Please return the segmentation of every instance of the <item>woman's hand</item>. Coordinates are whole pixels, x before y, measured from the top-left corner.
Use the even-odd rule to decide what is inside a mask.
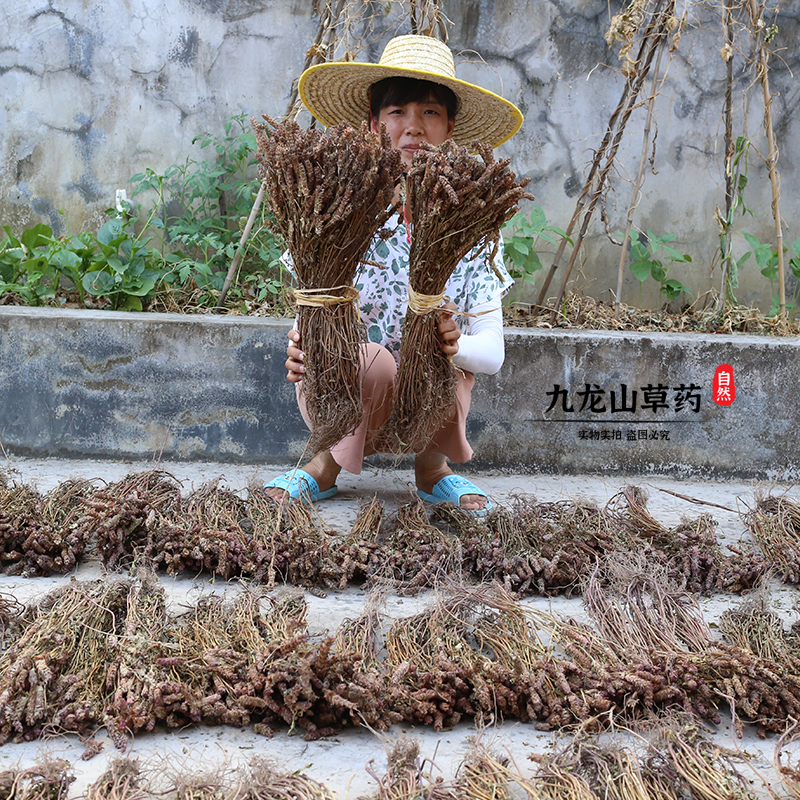
[[[300,339],[300,333],[292,328],[288,335],[290,342],[287,348],[287,359],[285,363],[287,371],[287,381],[296,383],[302,380],[304,376],[304,368],[303,364],[304,354],[299,347]]]
[[[451,314],[456,311],[456,306],[454,302],[449,302],[439,310],[438,332],[440,339],[440,349],[447,355],[451,357],[459,351],[458,340],[462,334]]]

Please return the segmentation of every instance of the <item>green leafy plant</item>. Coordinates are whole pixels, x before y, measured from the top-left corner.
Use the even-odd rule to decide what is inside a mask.
[[[51,266],[48,259],[42,251],[52,239],[52,228],[42,223],[24,231],[18,240],[7,226],[3,226],[7,236],[0,247],[0,292],[8,292],[17,294],[29,305],[42,305],[54,294],[59,278],[56,268]]]
[[[744,237],[752,249],[745,252],[737,262],[740,267],[753,256],[760,273],[770,280],[772,299],[772,304],[768,316],[776,316],[780,310],[780,300],[775,284],[778,272],[778,249],[769,243],[763,243],[755,236],[745,232]],[[794,313],[800,293],[800,237],[783,249],[784,254],[791,253],[788,262],[789,267],[796,280],[791,298],[786,300],[786,308],[791,311],[791,317],[794,318]]]
[[[255,139],[243,114],[226,122],[223,136],[203,134],[194,140],[212,157],[204,160],[187,159],[183,164],[170,166],[161,174],[149,168],[133,177],[134,197],[150,190],[151,196],[146,212],[141,204],[124,203],[121,208],[107,210],[109,218],[96,233],[82,232],[76,236],[56,237],[50,227],[41,223],[23,231],[18,238],[5,226],[6,239],[0,240],[0,293],[12,294],[27,305],[60,305],[75,300],[82,306],[92,297],[94,304],[115,309],[142,310],[156,302],[156,308],[183,311],[215,306],[258,185],[255,170]],[[247,302],[263,303],[266,299],[279,310],[283,309],[284,277],[280,257],[284,249],[265,212],[249,240],[238,283],[230,295],[239,299],[241,310],[247,311]]]
[[[521,212],[512,217],[504,231],[505,259],[509,273],[519,285],[516,301],[520,298],[525,283],[535,284],[535,273],[542,269],[543,265],[537,251],[542,240],[554,245],[558,241],[557,237],[565,239],[572,245],[572,241],[561,228],[548,224],[544,210],[536,204],[528,216]]]
[[[206,159],[187,158],[183,164],[172,164],[162,174],[150,169],[132,176],[134,197],[149,190],[155,193],[155,206],[159,211],[158,221],[163,229],[162,255],[173,268],[165,278],[165,284],[183,289],[192,286],[199,290],[194,299],[199,306],[214,305],[224,282],[228,266],[236,251],[243,227],[252,207],[254,194],[257,187],[255,150],[256,141],[246,116],[242,114],[227,120],[222,137],[204,133],[192,140],[203,150],[210,150],[213,156]],[[284,248],[265,213],[248,239],[247,252],[240,268],[240,280],[231,295],[262,302],[271,297],[279,303],[283,292],[283,268],[279,260]]]
[[[157,283],[164,277],[165,270],[158,251],[148,247],[150,240],[134,233],[134,219],[125,215],[108,220],[100,229],[95,239],[98,248],[103,257],[102,262],[94,264],[96,268],[83,273],[82,286],[90,295],[107,297],[115,310],[143,310],[143,299],[152,297]]]
[[[650,277],[660,284],[659,296],[665,298],[667,302],[674,300],[682,293],[691,294],[690,289],[676,279],[668,277],[668,268],[664,266],[664,260],[673,263],[684,263],[691,262],[691,257],[678,251],[669,244],[676,238],[674,234],[665,234],[657,237],[650,229],[643,239],[637,230],[630,233],[630,253],[631,259],[629,267],[633,275],[642,284]]]
[[[58,302],[59,293],[72,290],[77,294],[79,303],[84,303],[86,293],[107,298],[112,308],[142,310],[142,298],[152,296],[157,283],[163,276],[165,270],[158,268],[159,254],[155,250],[156,262],[153,266],[153,253],[141,239],[133,234],[133,221],[117,217],[106,222],[95,236],[87,232],[61,238],[54,236],[51,227],[41,223],[24,231],[18,240],[6,225],[6,238],[0,247],[0,291],[17,294],[27,305],[42,305]]]

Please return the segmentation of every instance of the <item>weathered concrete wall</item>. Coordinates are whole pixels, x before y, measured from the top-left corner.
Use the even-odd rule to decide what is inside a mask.
[[[0,440],[23,453],[88,456],[102,453],[143,457],[164,453],[190,458],[248,460],[286,457],[301,450],[305,434],[284,369],[286,321],[240,318],[234,323],[223,317],[184,317],[180,315],[9,308],[0,310]]]
[[[507,359],[498,377],[478,376],[467,432],[475,450],[474,465],[526,472],[657,474],[796,480],[800,475],[800,431],[797,427],[800,341],[758,337],[511,330],[506,331]],[[284,371],[287,320],[2,308],[0,312],[0,440],[5,448],[22,454],[95,457],[176,458],[296,463],[308,437]],[[736,400],[726,408],[712,399],[713,377],[720,363],[733,366]]]
[[[520,330],[506,329],[507,358],[498,384],[480,384],[469,426],[478,462],[519,469],[539,469],[546,472],[697,475],[795,480],[800,473],[800,432],[797,427],[800,340],[750,336]],[[714,403],[713,386],[716,368],[724,363],[733,367],[735,398],[730,407]]]
[[[164,4],[148,0],[54,0],[38,7],[22,0],[6,0],[0,8],[0,90],[5,101],[0,109],[0,221],[17,229],[28,222],[45,221],[61,232],[96,226],[130,176],[148,166],[160,172],[193,152],[191,142],[201,131],[221,132],[223,121],[234,114],[282,113],[316,27],[312,0],[186,0]],[[617,65],[617,50],[610,50],[602,37],[620,3],[540,0],[451,0],[442,4],[452,23],[450,44],[458,54],[460,76],[501,93],[520,105],[527,117],[523,131],[504,148],[521,173],[531,176],[533,190],[552,222],[567,225],[589,161],[622,94],[623,79],[603,64]],[[715,15],[687,2],[684,31],[656,103],[657,143],[652,173],[647,176],[637,214],[639,228],[677,235],[676,246],[694,257],[693,265],[672,270],[696,295],[707,289],[718,238],[713,209],[724,204],[721,113],[725,66],[719,54],[722,38]],[[792,114],[800,89],[792,74],[797,72],[800,0],[790,0],[781,6],[771,74],[783,186],[782,207],[788,242],[799,236],[800,193],[792,190],[800,149],[800,122]],[[630,197],[630,179],[638,167],[645,114],[641,108],[631,118],[606,208],[611,232],[620,239]],[[619,248],[609,244],[599,221],[592,228],[577,284],[598,297],[615,284]],[[761,159],[751,154],[746,204],[758,212],[754,218],[741,218],[735,249],[743,251],[742,229],[770,241],[775,239],[769,211],[770,190]],[[740,300],[768,302],[770,287],[751,261],[743,270]],[[736,55],[736,136],[746,133],[742,119],[742,92],[753,80]],[[763,154],[767,150],[757,129],[761,114],[758,87],[751,88],[749,133]],[[639,283],[627,278],[624,299],[639,304]],[[374,3],[379,28],[391,29],[392,18],[380,19],[383,3]],[[646,303],[658,301],[652,285],[641,296]],[[372,58],[380,55],[381,39],[372,46]],[[487,61],[477,64],[473,50]]]
[[[0,85],[5,100],[0,116],[3,131],[0,188],[0,218],[13,224],[39,218],[60,229],[94,223],[114,201],[116,188],[126,188],[129,177],[149,166],[160,172],[192,153],[192,139],[203,131],[221,132],[224,119],[242,112],[284,111],[287,93],[316,27],[307,2],[270,3],[265,0],[204,0],[163,3],[146,0],[108,0],[99,4],[72,0],[35,6],[24,0],[10,0],[0,8]],[[66,210],[66,221],[58,217],[59,208]]]

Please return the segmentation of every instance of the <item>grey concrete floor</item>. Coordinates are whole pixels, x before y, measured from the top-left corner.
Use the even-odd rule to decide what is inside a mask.
[[[363,727],[345,730],[333,738],[311,743],[282,730],[269,740],[246,729],[193,727],[181,730],[162,730],[135,737],[128,752],[157,771],[193,772],[245,763],[255,754],[265,755],[289,770],[300,770],[321,781],[345,800],[373,794],[377,785],[370,771],[382,776],[386,768],[385,748],[402,735],[419,740],[422,756],[431,760],[434,773],[450,779],[479,731],[468,721],[440,734],[429,729],[397,726],[381,736]],[[627,483],[649,490],[649,511],[666,526],[709,512],[718,522],[721,542],[733,544],[747,538],[743,515],[751,508],[758,493],[780,490],[800,499],[797,486],[752,482],[722,482],[657,478],[540,475],[522,476],[486,472],[468,474],[498,504],[509,504],[517,494],[531,495],[540,501],[587,500],[602,506]],[[369,467],[359,476],[341,475],[338,496],[318,506],[320,517],[333,530],[346,531],[356,516],[359,502],[377,495],[389,508],[408,499],[413,489],[412,471]],[[43,492],[72,477],[110,481],[153,467],[151,462],[34,459],[7,457],[2,469],[16,480],[35,484]],[[83,748],[74,736],[0,747],[0,770],[28,766],[46,754],[72,762],[76,776],[69,795],[77,798],[118,753],[100,730],[97,738],[107,743],[102,752],[88,762],[80,761]],[[183,482],[187,492],[219,477],[233,490],[244,489],[251,481],[263,482],[284,469],[279,467],[190,462],[165,462],[158,465]],[[536,731],[533,726],[510,722],[489,727],[479,735],[496,752],[508,755],[521,773],[531,775],[536,769],[528,756],[553,748],[558,736]],[[711,734],[719,744],[750,757],[752,786],[758,793],[768,795],[770,788],[786,796],[773,768],[776,739],[760,740],[747,728],[743,740],[734,737],[728,716]],[[355,587],[318,597],[308,593],[310,632],[333,631],[346,618],[359,614],[366,595]],[[0,590],[27,603],[69,580],[101,577],[100,563],[87,561],[71,576],[27,579],[0,575]],[[163,575],[162,580],[174,610],[193,604],[201,594],[237,592],[240,584]],[[388,596],[384,610],[389,619],[410,616],[432,601],[429,591],[416,597]],[[524,602],[543,610],[578,617],[582,616],[581,598],[528,598]],[[740,600],[722,595],[700,599],[703,614],[712,625],[722,612]],[[789,617],[798,593],[793,589],[775,584],[774,607]]]

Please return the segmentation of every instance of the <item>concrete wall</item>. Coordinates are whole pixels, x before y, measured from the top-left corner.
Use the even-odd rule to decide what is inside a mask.
[[[506,330],[507,360],[498,377],[478,376],[467,428],[477,465],[519,472],[656,474],[796,480],[800,475],[797,387],[800,383],[800,341],[765,337],[516,330]],[[39,456],[165,458],[296,463],[308,437],[283,367],[288,321],[254,318],[0,308],[0,441],[8,451]],[[713,402],[712,391],[715,370],[721,363],[733,366],[735,401],[726,407]]]
[[[159,172],[193,154],[192,139],[204,130],[220,134],[224,120],[235,114],[282,113],[316,27],[312,0],[184,0],[158,4],[152,0],[54,0],[38,5],[22,0],[7,0],[0,7],[0,129],[0,221],[16,229],[43,220],[62,232],[96,227],[131,175],[149,166]],[[522,132],[504,148],[522,174],[532,177],[532,189],[552,222],[567,225],[588,164],[623,90],[623,80],[616,71],[618,47],[611,51],[602,38],[620,5],[572,0],[443,0],[442,6],[452,22],[450,43],[458,55],[459,75],[501,93],[521,106],[527,117]],[[668,72],[655,106],[657,133],[656,148],[637,212],[637,226],[677,235],[676,246],[693,257],[693,265],[672,270],[697,296],[719,281],[712,271],[717,242],[714,208],[724,204],[721,115],[725,68],[719,52],[723,37],[713,9],[687,2],[681,42],[661,67]],[[800,122],[790,113],[797,102],[799,0],[781,4],[771,75],[783,186],[782,207],[788,243],[799,236],[800,193],[792,190],[800,149]],[[630,181],[639,163],[644,112],[641,108],[631,118],[606,207],[610,232],[620,239],[631,194]],[[576,285],[599,297],[615,284],[619,249],[607,241],[603,224],[593,224]],[[746,201],[757,216],[739,219],[736,252],[745,250],[741,230],[774,242],[769,206],[770,190],[761,159],[751,154]],[[743,98],[753,79],[738,52],[735,58],[736,135],[749,135],[763,154],[767,152],[758,128],[762,111],[757,85]],[[770,288],[751,260],[743,271],[740,300],[768,302]],[[384,16],[385,3],[373,3],[376,37],[369,54],[375,59],[397,18]],[[625,301],[658,303],[653,285],[640,296],[638,282],[626,279]],[[743,122],[743,109],[749,102],[749,130]]]

